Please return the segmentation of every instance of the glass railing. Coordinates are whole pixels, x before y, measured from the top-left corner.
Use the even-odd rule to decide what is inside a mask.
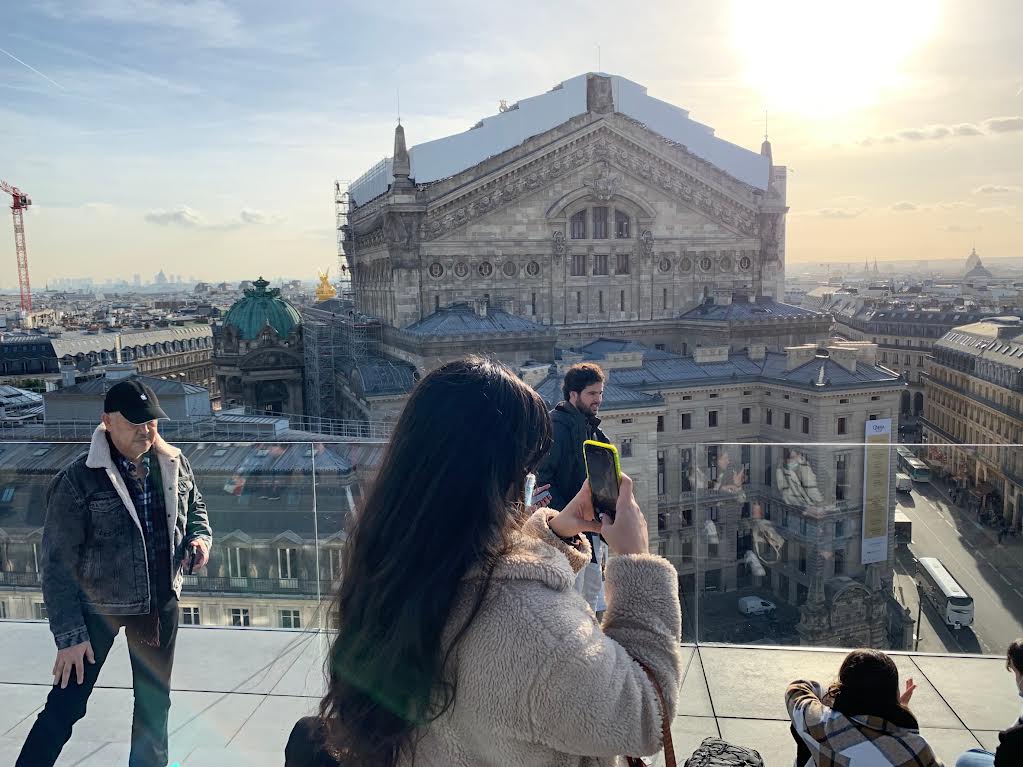
[[[680,470],[677,495],[668,481],[658,499],[656,548],[676,566],[684,607],[685,639],[692,642],[902,649],[936,652],[1003,654],[1010,641],[1023,634],[1023,570],[1019,567],[1023,516],[1023,454],[1017,445],[898,444],[882,432],[867,443],[727,443],[682,445],[677,448]]]
[[[1016,445],[898,444],[882,433],[875,443],[729,443],[660,445],[657,485],[637,472],[637,496],[649,520],[651,547],[677,568],[687,642],[913,649],[921,651],[998,654],[1023,630],[1023,537],[1023,452]],[[181,599],[182,625],[301,630],[330,628],[329,603],[338,585],[346,526],[382,454],[383,442],[196,442],[178,444],[192,465],[216,538],[209,565],[186,576]],[[0,442],[0,619],[46,620],[39,573],[47,488],[54,475],[89,448],[82,442]]]
[[[208,565],[184,576],[181,600],[181,625],[318,630],[328,626],[327,607],[338,582],[346,523],[362,492],[361,487],[384,445],[371,443],[319,442],[176,442],[188,458],[207,508],[215,543]],[[41,590],[42,536],[48,486],[57,472],[88,451],[89,443],[80,442],[0,441],[0,619],[45,620],[47,616]]]

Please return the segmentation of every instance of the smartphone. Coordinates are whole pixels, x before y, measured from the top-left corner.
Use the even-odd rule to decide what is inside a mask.
[[[584,461],[592,495],[594,509],[597,515],[606,514],[614,519],[619,494],[621,470],[618,452],[614,445],[587,439],[583,444]]]
[[[553,497],[549,490],[545,490],[537,496],[532,499],[532,505],[538,505],[542,503],[547,499]]]
[[[190,549],[189,561],[187,571],[187,575],[193,575],[196,557],[196,549]]]

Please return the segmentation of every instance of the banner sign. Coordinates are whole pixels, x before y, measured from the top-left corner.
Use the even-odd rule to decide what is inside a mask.
[[[888,557],[889,505],[892,424],[891,419],[867,420],[865,427],[861,564],[884,562]]]

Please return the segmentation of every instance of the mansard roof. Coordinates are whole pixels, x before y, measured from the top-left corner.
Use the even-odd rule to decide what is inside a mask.
[[[732,322],[749,321],[756,321],[768,319],[790,318],[825,317],[821,312],[775,301],[772,297],[761,296],[752,301],[740,298],[728,304],[701,304],[680,315],[680,319],[704,321]]]
[[[418,336],[457,336],[487,334],[504,334],[510,332],[523,333],[533,332],[545,335],[551,334],[554,330],[510,313],[495,305],[487,305],[485,309],[466,303],[457,303],[451,306],[439,309],[421,320],[406,327],[403,332]]]
[[[547,93],[521,100],[504,111],[484,119],[467,131],[417,145],[410,149],[411,176],[419,184],[432,183],[455,175],[587,112],[588,108],[587,84],[594,73],[586,73],[562,82]],[[659,135],[669,143],[680,145],[695,156],[710,163],[739,181],[761,190],[768,189],[771,162],[768,157],[716,137],[712,128],[690,119],[688,111],[648,95],[646,87],[617,75],[597,74],[610,79],[615,112],[622,114]],[[349,190],[356,203],[360,205],[386,192],[393,179],[392,158],[385,158],[353,183]]]

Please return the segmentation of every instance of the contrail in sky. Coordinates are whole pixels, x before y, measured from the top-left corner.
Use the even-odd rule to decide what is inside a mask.
[[[8,51],[0,47],[0,52],[48,81],[62,90],[66,90],[65,87],[51,78],[20,59]]]

